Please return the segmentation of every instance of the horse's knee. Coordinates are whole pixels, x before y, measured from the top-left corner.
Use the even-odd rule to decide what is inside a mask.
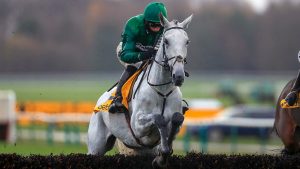
[[[163,116],[159,115],[155,115],[154,117],[154,121],[155,125],[159,128],[166,126],[166,122]]]

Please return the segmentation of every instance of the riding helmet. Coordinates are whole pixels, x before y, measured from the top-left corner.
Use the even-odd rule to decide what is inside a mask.
[[[167,12],[166,8],[164,4],[159,2],[153,2],[151,3],[150,3],[145,7],[144,12],[144,17],[146,21],[151,22],[160,22],[159,15],[161,12],[163,16],[167,18]]]

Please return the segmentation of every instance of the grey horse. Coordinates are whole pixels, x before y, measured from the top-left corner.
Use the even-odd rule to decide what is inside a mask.
[[[172,143],[184,119],[182,112],[182,94],[179,87],[183,84],[185,76],[184,67],[187,55],[187,48],[189,43],[189,39],[185,30],[188,26],[192,19],[192,15],[187,18],[182,22],[174,20],[170,22],[160,14],[160,19],[161,23],[164,27],[164,32],[156,55],[149,66],[139,75],[133,88],[134,95],[128,105],[129,115],[121,113],[114,114],[106,112],[98,112],[93,114],[90,120],[88,131],[88,154],[96,154],[103,155],[108,151],[112,149],[117,139],[124,145],[135,151],[138,154],[148,154],[156,156],[152,163],[154,167],[166,167],[168,157],[172,154]],[[97,105],[100,105],[109,99],[113,90],[104,93],[98,100]]]

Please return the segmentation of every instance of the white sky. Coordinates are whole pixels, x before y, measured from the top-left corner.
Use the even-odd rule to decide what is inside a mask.
[[[256,11],[260,13],[264,11],[267,7],[269,3],[269,0],[245,0],[247,1],[251,4]]]
[[[279,1],[281,0],[238,0],[236,1],[245,2],[245,1],[248,2],[252,7],[253,5],[254,10],[259,13],[261,13],[265,11],[268,6],[270,2],[271,1]],[[195,10],[199,9],[199,8],[203,2],[219,1],[221,0],[191,0],[189,1],[192,9],[193,7]],[[226,2],[226,0],[221,1],[224,2]],[[293,0],[296,1],[300,1],[300,0]]]
[[[251,5],[253,6],[254,10],[258,12],[259,13],[261,13],[265,11],[265,10],[268,6],[270,1],[273,1],[271,0],[238,0],[236,1],[244,2],[246,1],[247,2]],[[201,5],[204,2],[219,1],[221,0],[189,0],[191,8],[195,8],[193,9],[198,10]],[[226,2],[226,0],[221,1],[224,2]],[[299,1],[300,1],[300,0],[297,0]]]
[[[261,13],[265,11],[270,3],[270,2],[275,3],[282,3],[287,2],[287,1],[292,3],[295,4],[299,5],[300,4],[300,0],[236,0],[234,1],[244,2],[248,2],[253,8],[256,12]],[[192,9],[198,10],[202,3],[209,2],[226,2],[226,0],[190,0],[190,5]]]

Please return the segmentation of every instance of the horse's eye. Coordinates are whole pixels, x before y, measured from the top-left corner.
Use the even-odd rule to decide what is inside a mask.
[[[190,42],[190,40],[187,40],[186,44],[187,46]]]
[[[167,45],[169,45],[169,41],[166,39],[165,38],[164,43]]]

